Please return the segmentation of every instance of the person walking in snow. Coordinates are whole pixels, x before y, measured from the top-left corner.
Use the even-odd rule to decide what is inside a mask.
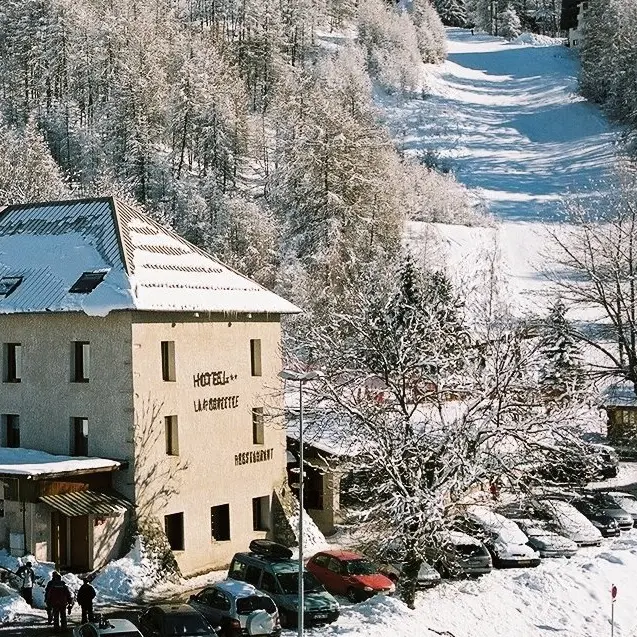
[[[35,582],[35,573],[31,562],[27,561],[25,564],[19,567],[15,574],[21,578],[20,585],[20,592],[25,601],[31,606],[33,606],[33,589]]]
[[[96,592],[94,588],[86,578],[83,582],[77,593],[76,600],[80,606],[82,611],[82,616],[81,623],[83,624],[88,622],[92,622],[94,618],[93,613],[93,601],[96,596]]]
[[[59,572],[53,571],[51,580],[47,585],[45,595],[45,604],[52,609],[52,615],[55,631],[59,632],[60,628],[65,631],[67,627],[67,606],[69,611],[73,604],[73,597],[67,586],[62,579]]]

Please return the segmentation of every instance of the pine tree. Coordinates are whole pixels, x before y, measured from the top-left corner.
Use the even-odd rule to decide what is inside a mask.
[[[509,4],[500,16],[500,29],[499,34],[503,37],[512,40],[521,34],[521,22],[514,8]]]
[[[467,25],[468,20],[464,0],[434,0],[434,5],[444,25],[456,27],[463,27]]]
[[[581,386],[583,378],[583,370],[581,350],[574,336],[573,331],[566,318],[566,307],[560,299],[550,309],[546,322],[540,348],[544,360],[540,372],[540,386],[545,394],[554,398],[559,402],[568,401],[573,397],[573,393]]]

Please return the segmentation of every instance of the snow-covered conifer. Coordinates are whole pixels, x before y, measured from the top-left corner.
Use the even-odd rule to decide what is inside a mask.
[[[558,402],[571,400],[577,390],[581,388],[584,372],[581,350],[580,346],[566,318],[566,308],[562,300],[558,300],[550,309],[543,330],[540,348],[542,359],[540,371],[540,385],[549,400]]]
[[[441,19],[443,24],[456,27],[464,27],[467,23],[467,14],[464,2],[464,0],[435,0],[434,5]]]
[[[511,40],[517,37],[521,32],[521,21],[514,8],[509,4],[504,11],[500,15],[500,25],[499,34],[503,37]]]

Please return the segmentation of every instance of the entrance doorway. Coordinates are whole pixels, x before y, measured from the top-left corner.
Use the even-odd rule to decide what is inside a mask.
[[[62,569],[78,572],[85,572],[90,570],[89,550],[90,546],[89,535],[89,516],[79,516],[69,517],[57,511],[51,511],[51,536],[52,544],[51,559]]]

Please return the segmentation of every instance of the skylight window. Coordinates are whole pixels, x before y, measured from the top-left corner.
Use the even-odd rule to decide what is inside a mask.
[[[102,282],[108,271],[91,271],[89,272],[84,272],[80,277],[73,285],[70,289],[71,294],[72,293],[86,294],[91,292]]]
[[[2,277],[0,280],[0,296],[8,297],[15,289],[19,286],[23,279],[23,277]]]

